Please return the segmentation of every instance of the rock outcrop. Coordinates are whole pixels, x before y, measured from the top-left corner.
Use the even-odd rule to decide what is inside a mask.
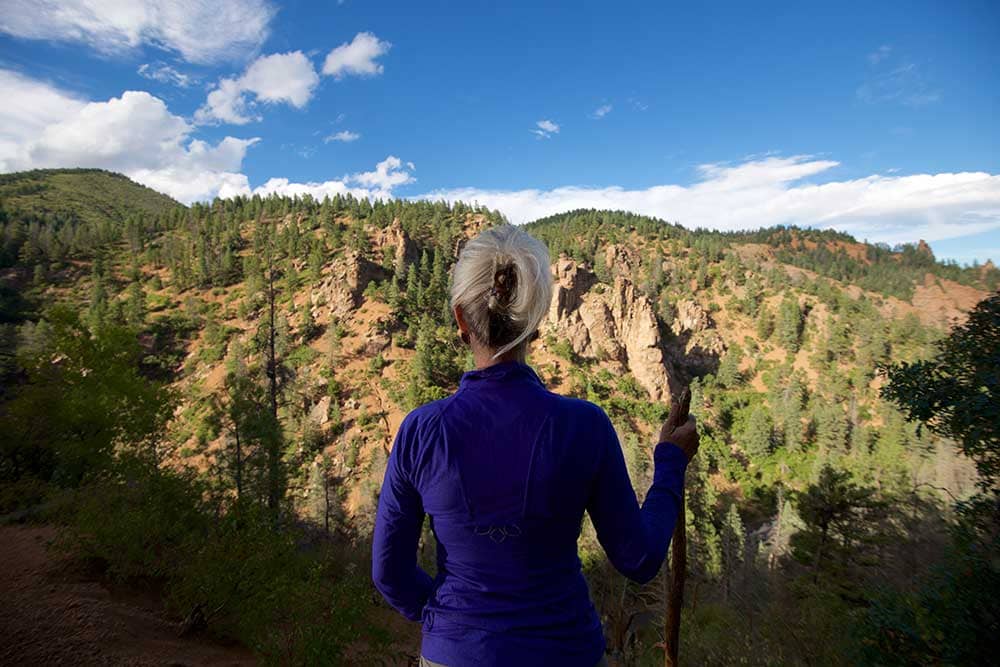
[[[924,239],[920,239],[917,246],[917,252],[925,255],[933,259],[934,255],[932,250],[928,243]]]
[[[676,312],[674,320],[671,324],[671,329],[675,335],[680,335],[687,332],[694,334],[707,330],[712,326],[712,321],[708,312],[702,308],[700,304],[693,300],[680,300],[676,306]]]
[[[380,266],[362,257],[355,250],[346,250],[343,256],[334,261],[329,272],[318,286],[311,291],[310,300],[314,317],[319,317],[323,308],[327,309],[328,314],[334,318],[343,318],[356,309],[360,304],[361,295],[370,281],[386,278],[386,271]]]
[[[607,255],[614,280],[612,285],[598,285],[594,274],[586,267],[566,258],[560,258],[553,267],[554,289],[547,323],[557,337],[568,342],[575,353],[583,357],[608,359],[629,370],[655,401],[664,399],[669,393],[669,379],[662,343],[654,310],[647,297],[640,293],[629,278],[628,257],[611,245]]]
[[[698,302],[690,299],[682,299],[676,305],[676,313],[670,327],[676,337],[671,352],[676,363],[698,373],[714,372],[719,360],[726,350],[725,342],[714,326],[711,316]]]
[[[377,231],[374,236],[374,245],[381,253],[382,257],[392,256],[394,269],[398,275],[404,275],[405,267],[411,263],[419,261],[420,252],[418,246],[411,239],[403,228],[398,218],[394,218],[388,226]]]

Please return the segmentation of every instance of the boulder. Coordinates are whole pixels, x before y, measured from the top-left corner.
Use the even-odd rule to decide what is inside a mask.
[[[332,400],[330,396],[324,396],[313,406],[309,412],[309,419],[321,426],[329,422],[329,412]]]

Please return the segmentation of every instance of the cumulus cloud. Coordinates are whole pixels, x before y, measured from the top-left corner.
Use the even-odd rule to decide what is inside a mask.
[[[806,180],[827,172],[840,163],[807,156],[779,157],[773,156],[732,165],[708,164],[698,167],[699,180],[691,185],[663,184],[635,191],[615,186],[601,188],[570,186],[547,190],[528,189],[515,191],[466,188],[433,191],[418,198],[437,200],[476,202],[503,212],[512,222],[519,223],[578,208],[620,209],[679,222],[689,228],[701,227],[723,230],[755,229],[779,224],[836,228],[861,238],[891,243],[907,242],[922,238],[931,241],[962,236],[1000,228],[1000,175],[978,172],[901,175],[873,175],[856,179],[815,183]]]
[[[324,143],[328,143],[332,141],[346,143],[352,142],[357,140],[362,136],[358,133],[346,130],[345,130],[329,135],[324,138]]]
[[[536,128],[532,128],[530,131],[535,134],[540,138],[547,138],[560,131],[560,126],[551,120],[545,119],[536,122]]]
[[[380,39],[370,32],[361,32],[356,35],[351,42],[343,44],[333,49],[326,57],[322,70],[323,74],[340,79],[347,75],[368,76],[375,76],[381,74],[385,68],[375,60],[387,53],[391,47],[391,43]]]
[[[249,65],[244,74],[238,78],[223,78],[208,95],[205,103],[195,112],[195,121],[201,124],[219,123],[244,124],[261,119],[256,110],[256,101],[268,103],[286,103],[301,109],[309,100],[319,82],[319,78],[309,58],[299,50],[287,53],[262,56]]]
[[[394,156],[390,156],[378,163],[374,171],[355,174],[352,179],[362,185],[381,192],[389,192],[395,187],[411,183],[415,181],[411,173],[414,168],[412,163],[407,163],[405,169],[401,160]]]
[[[239,171],[247,149],[259,140],[227,137],[214,144],[189,138],[193,128],[185,119],[171,113],[161,99],[142,91],[129,91],[103,102],[87,102],[47,84],[6,70],[0,70],[0,86],[12,103],[0,106],[0,172],[36,168],[98,167],[120,172],[185,202],[210,198],[224,185],[247,180]]]
[[[595,109],[591,116],[592,118],[597,119],[601,119],[613,110],[613,106],[610,104],[605,104]]]
[[[25,77],[14,71],[0,69],[0,90],[4,91],[4,102],[0,107],[0,172],[12,169],[5,162],[5,158],[9,158],[17,153],[25,137],[37,136],[48,126],[57,122],[69,114],[74,114],[85,105],[85,101],[40,81]]]
[[[139,66],[137,73],[145,78],[166,84],[169,84],[181,87],[188,87],[198,82],[197,78],[180,72],[172,67],[163,63],[157,63],[153,64],[145,63]]]
[[[242,58],[258,49],[268,36],[270,22],[276,11],[267,0],[216,0],[209,2],[198,0],[5,0],[0,18],[0,31],[20,38],[85,43],[105,54],[115,54],[147,44],[177,53],[189,62],[207,64]]]
[[[412,172],[415,168],[411,162],[403,163],[398,157],[390,156],[378,163],[374,171],[351,174],[341,178],[318,182],[292,182],[286,178],[272,178],[252,190],[247,183],[236,184],[222,188],[218,195],[222,197],[241,195],[255,195],[266,196],[272,194],[288,196],[303,196],[308,194],[317,199],[349,194],[359,198],[388,198],[393,196],[392,188],[414,182]]]
[[[214,144],[191,137],[196,128],[185,119],[170,112],[162,100],[144,91],[127,91],[106,101],[88,102],[47,83],[22,76],[16,72],[0,69],[0,87],[7,95],[10,103],[0,106],[0,172],[39,168],[97,167],[124,173],[133,179],[187,203],[237,195],[270,194],[327,196],[349,193],[357,197],[392,198],[394,188],[414,182],[415,165],[390,155],[373,169],[322,182],[295,183],[286,178],[273,178],[253,189],[241,168],[249,148],[259,141],[256,137],[243,139],[228,136]]]

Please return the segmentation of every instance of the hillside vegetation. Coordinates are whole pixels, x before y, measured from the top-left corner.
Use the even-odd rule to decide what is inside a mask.
[[[457,203],[268,197],[238,198],[185,208],[120,176],[94,171],[56,171],[0,176],[3,392],[0,513],[21,512],[66,524],[67,544],[125,580],[151,577],[162,583],[170,608],[186,625],[238,638],[271,663],[309,663],[311,655],[363,663],[416,652],[420,629],[403,623],[371,593],[368,557],[374,509],[396,427],[409,409],[453,391],[472,360],[458,339],[448,306],[450,270],[465,239],[504,220],[500,213]],[[651,449],[672,392],[689,383],[702,431],[702,450],[689,469],[687,489],[690,580],[680,653],[688,664],[963,664],[985,654],[976,642],[957,647],[939,634],[943,628],[973,638],[997,604],[969,593],[968,582],[939,579],[994,533],[956,533],[965,523],[956,499],[983,498],[984,478],[956,446],[959,433],[919,427],[922,413],[900,409],[904,398],[886,391],[885,367],[935,358],[955,324],[997,287],[1000,271],[936,262],[927,246],[879,247],[830,232],[779,228],[750,233],[712,233],[622,212],[574,211],[527,225],[550,248],[558,294],[529,359],[551,390],[598,402],[614,421],[640,501],[651,480]],[[612,570],[586,518],[579,550],[613,657],[623,664],[662,664],[663,580],[638,587]],[[426,523],[419,560],[433,574],[436,567],[435,538]],[[986,560],[973,561],[989,591],[997,568]]]

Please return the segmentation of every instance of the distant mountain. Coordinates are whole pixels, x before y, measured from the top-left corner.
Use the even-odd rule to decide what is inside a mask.
[[[0,175],[0,205],[9,218],[16,215],[30,219],[76,220],[84,223],[121,222],[137,215],[159,215],[182,206],[170,197],[135,182],[121,174],[98,169],[46,169]]]

